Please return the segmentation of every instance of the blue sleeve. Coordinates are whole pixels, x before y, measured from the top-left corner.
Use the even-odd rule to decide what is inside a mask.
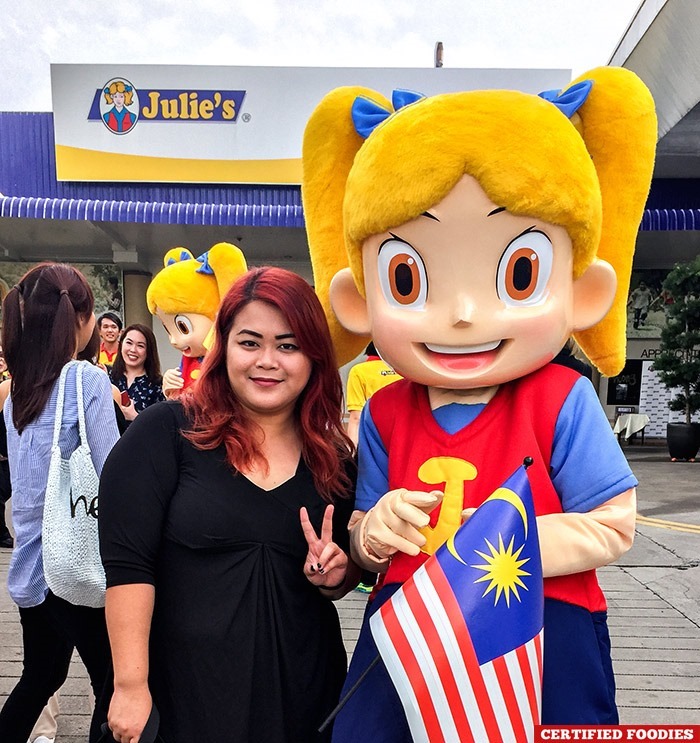
[[[86,367],[83,374],[83,395],[85,415],[87,441],[90,448],[92,461],[98,476],[101,474],[104,463],[113,446],[119,438],[110,380],[107,374],[95,367]]]
[[[563,511],[584,512],[592,510],[612,498],[637,485],[637,481],[630,469],[593,387],[589,380],[583,377],[576,382],[560,411],[555,430],[551,463],[551,480],[562,501]]]
[[[371,407],[368,403],[363,408],[360,421],[358,447],[358,477],[355,506],[357,510],[368,511],[388,490],[388,455],[385,447],[371,416]]]

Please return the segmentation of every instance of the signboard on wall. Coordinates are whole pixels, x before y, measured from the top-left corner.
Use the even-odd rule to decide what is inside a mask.
[[[109,65],[51,65],[57,177],[59,181],[122,181],[135,182],[300,184],[301,175],[301,147],[304,128],[311,112],[328,91],[343,85],[366,86],[389,97],[395,88],[414,90],[429,95],[460,90],[507,88],[533,93],[566,86],[571,78],[568,70],[408,68],[324,68]]]
[[[612,377],[608,379],[607,395],[606,404],[617,406],[638,406],[640,401],[643,362],[640,360],[628,360],[619,375]]]
[[[671,269],[636,269],[632,271],[627,307],[627,339],[643,338],[658,339],[661,335],[661,330],[667,322],[667,311],[669,306],[670,298],[661,285]]]

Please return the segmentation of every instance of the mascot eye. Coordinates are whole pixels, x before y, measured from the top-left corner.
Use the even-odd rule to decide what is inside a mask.
[[[190,334],[193,330],[193,326],[191,320],[185,315],[177,315],[174,320],[175,326],[179,333],[186,335]]]
[[[546,288],[552,271],[553,251],[552,244],[544,233],[534,231],[523,234],[510,243],[500,258],[497,273],[497,292],[500,299],[508,306],[529,306],[539,304],[547,298]]]
[[[427,297],[427,276],[423,260],[415,249],[403,241],[396,239],[391,239],[384,242],[379,249],[378,260],[378,273],[383,294],[386,300],[391,306],[405,309],[420,310],[424,307]]]

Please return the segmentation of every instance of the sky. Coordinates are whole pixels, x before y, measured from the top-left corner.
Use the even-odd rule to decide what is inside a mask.
[[[639,6],[639,0],[391,0],[119,0],[0,0],[0,111],[51,111],[50,63],[362,67],[432,67],[436,42],[442,40],[444,67],[571,69],[574,76],[608,61]]]

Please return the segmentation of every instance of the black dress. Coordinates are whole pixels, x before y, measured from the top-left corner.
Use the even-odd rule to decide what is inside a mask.
[[[154,701],[161,714],[161,733],[166,743],[311,743],[325,739],[315,732],[337,701],[346,673],[346,658],[336,608],[302,573],[307,547],[299,520],[299,507],[306,506],[318,534],[325,506],[303,461],[291,479],[269,492],[261,489],[226,465],[223,450],[198,451],[179,432],[188,426],[179,402],[167,402],[144,411],[115,446],[104,467],[100,487],[100,535],[108,586],[132,583],[155,583],[155,605],[151,634],[149,682]],[[334,540],[347,551],[347,523],[353,508],[352,498],[335,502]]]

